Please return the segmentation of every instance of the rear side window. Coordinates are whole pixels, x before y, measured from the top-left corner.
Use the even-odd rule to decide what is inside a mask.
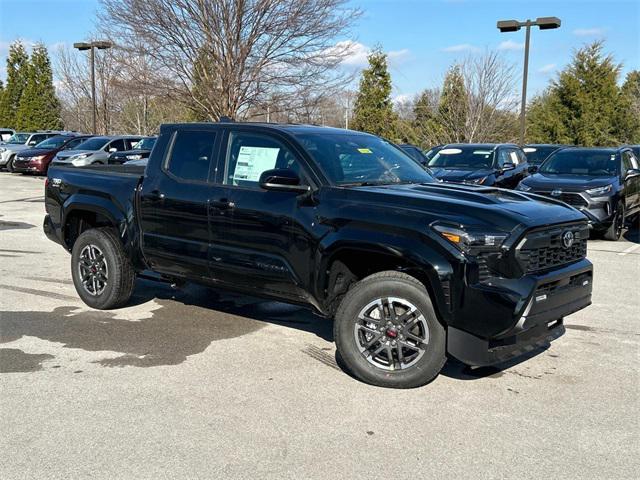
[[[166,169],[169,173],[178,178],[190,181],[207,181],[215,142],[215,133],[208,131],[179,131],[175,135],[169,160]]]

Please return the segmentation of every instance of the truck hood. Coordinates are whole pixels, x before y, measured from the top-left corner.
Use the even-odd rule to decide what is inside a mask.
[[[445,182],[455,182],[460,183],[488,176],[494,173],[492,169],[482,169],[478,170],[464,169],[452,169],[437,167],[429,167],[432,172],[434,177]]]
[[[366,203],[371,208],[382,208],[386,214],[393,214],[394,210],[411,210],[425,215],[421,223],[427,225],[436,220],[450,221],[466,225],[479,225],[508,232],[519,226],[528,228],[574,221],[584,221],[585,217],[577,210],[557,200],[533,197],[523,192],[473,185],[437,183],[422,184],[392,185],[349,188],[349,200]]]
[[[537,173],[528,177],[521,182],[534,190],[548,191],[557,189],[565,191],[581,191],[611,184],[616,181],[616,177],[599,176],[566,175]]]

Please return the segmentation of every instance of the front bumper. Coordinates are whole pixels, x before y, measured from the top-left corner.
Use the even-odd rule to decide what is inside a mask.
[[[453,326],[448,326],[447,341],[448,353],[463,362],[475,366],[484,366],[499,363],[513,358],[540,347],[547,346],[553,340],[564,334],[563,317],[582,309],[591,304],[593,266],[585,259],[560,270],[539,276],[528,276],[528,280],[533,282],[529,294],[516,303],[523,305],[522,313],[512,327],[498,334],[485,338]]]
[[[14,172],[23,173],[37,173],[42,174],[46,173],[47,168],[45,164],[41,161],[39,162],[35,162],[31,160],[23,160],[18,156],[14,161],[13,166]]]

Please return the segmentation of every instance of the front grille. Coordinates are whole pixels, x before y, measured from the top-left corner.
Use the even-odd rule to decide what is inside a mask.
[[[532,232],[526,235],[519,245],[516,256],[525,273],[535,273],[551,269],[575,262],[586,257],[587,251],[588,226],[584,224],[558,226]],[[574,234],[573,244],[569,247],[564,246],[562,236],[569,231]]]
[[[572,206],[579,207],[583,207],[588,205],[588,203],[583,196],[577,193],[564,192],[558,195],[551,195],[551,191],[534,191],[533,193],[540,195],[549,197],[554,199],[559,200]]]

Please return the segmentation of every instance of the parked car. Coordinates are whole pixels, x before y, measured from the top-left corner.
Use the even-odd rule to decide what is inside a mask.
[[[145,171],[111,166],[70,169],[51,166],[46,180],[44,232],[71,252],[71,272],[78,295],[92,308],[109,309],[127,304],[137,273],[152,271],[171,282],[192,281],[309,306],[326,317],[334,317],[334,337],[343,363],[358,379],[377,385],[400,388],[417,387],[435,378],[449,355],[473,365],[493,364],[547,344],[564,333],[563,317],[591,304],[592,264],[585,258],[588,227],[583,214],[560,202],[506,190],[436,182],[424,169],[390,143],[369,134],[322,127],[271,124],[205,123],[163,125]]]
[[[439,150],[429,161],[428,165],[435,177],[441,181],[457,183],[468,183],[506,188],[515,188],[521,180],[528,175],[528,163],[524,153],[516,144],[450,144]]]
[[[445,145],[436,145],[425,152],[425,156],[427,160],[431,160],[441,149],[445,147]]]
[[[540,165],[552,153],[558,150],[558,149],[566,147],[568,145],[552,144],[528,144],[523,146],[523,150],[527,158],[527,160],[530,166]]]
[[[519,183],[518,190],[549,196],[562,201],[580,210],[587,218],[592,229],[609,240],[619,240],[626,220],[636,219],[640,211],[640,173],[638,161],[630,147],[621,148],[566,148],[556,151],[538,168],[536,173]]]
[[[631,148],[636,158],[636,159],[640,160],[640,145],[626,145],[630,148]]]
[[[15,131],[12,129],[0,128],[0,142],[4,142],[8,140],[11,136],[15,134]]]
[[[399,147],[400,148],[411,157],[422,165],[426,167],[428,162],[428,159],[420,148],[414,145],[410,144],[400,144]]]
[[[45,131],[47,132],[20,132],[16,133],[0,146],[0,168],[5,168],[9,171],[13,171],[13,163],[16,153],[33,147],[44,140],[60,134],[64,132]]]
[[[138,143],[134,144],[131,150],[117,151],[110,155],[108,161],[109,164],[124,164],[125,162],[139,160],[148,158],[153,147],[158,137],[146,137],[141,139]]]
[[[13,171],[20,173],[27,173],[46,174],[50,163],[56,154],[62,151],[75,149],[83,142],[92,137],[91,135],[57,135],[41,142],[31,149],[23,150],[16,154],[13,164]]]
[[[115,152],[122,151],[131,150],[133,145],[137,143],[141,140],[142,136],[95,136],[78,145],[76,149],[59,152],[53,159],[52,164],[57,165],[73,166],[102,165],[107,164],[110,155]]]

